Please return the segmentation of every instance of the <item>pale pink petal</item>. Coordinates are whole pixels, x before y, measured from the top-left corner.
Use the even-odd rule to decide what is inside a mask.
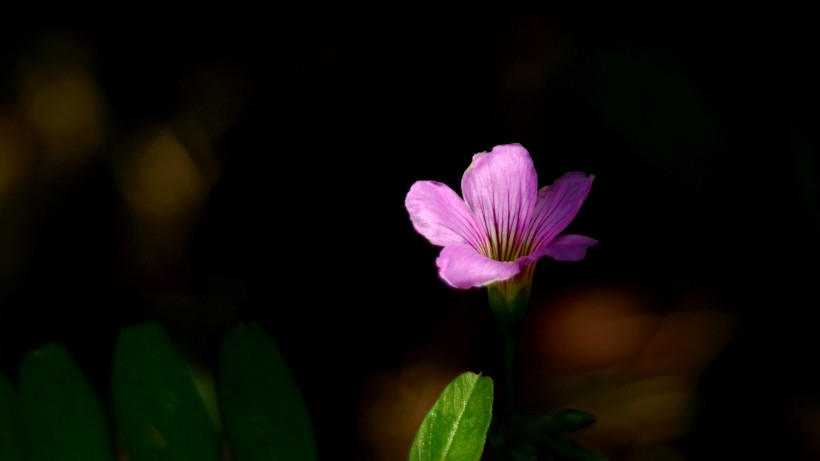
[[[545,255],[561,261],[579,261],[584,259],[586,255],[587,249],[598,243],[596,239],[580,235],[569,234],[558,237],[551,241],[547,246],[536,251],[531,254],[520,259],[518,262],[525,260],[533,263]]]
[[[462,177],[462,191],[465,200],[474,213],[477,221],[492,243],[491,257],[501,260],[507,260],[515,256],[526,239],[537,198],[537,175],[531,158],[527,150],[519,144],[495,146],[491,152],[474,154],[472,163]]]
[[[487,241],[479,227],[473,214],[468,208],[465,202],[450,188],[442,183],[434,181],[418,181],[411,186],[405,200],[405,205],[415,229],[432,243],[436,245],[444,246],[456,244],[467,244],[478,250],[487,246]]]
[[[494,282],[506,280],[520,272],[519,266],[514,263],[497,261],[486,257],[478,253],[468,246],[460,245],[444,247],[436,261],[440,277],[452,287],[462,289],[484,286]]]
[[[533,218],[533,226],[531,231],[532,243],[529,247],[536,251],[549,245],[551,241],[567,227],[577,214],[589,193],[594,177],[581,172],[570,172],[565,174],[551,185],[543,187],[539,190]]]

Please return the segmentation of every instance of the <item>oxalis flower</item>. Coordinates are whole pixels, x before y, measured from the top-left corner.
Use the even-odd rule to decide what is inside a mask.
[[[415,229],[433,244],[443,247],[436,261],[440,277],[453,288],[464,289],[486,286],[490,288],[491,302],[494,296],[512,308],[528,300],[534,268],[540,258],[546,256],[563,261],[576,261],[584,259],[588,248],[596,244],[597,240],[581,235],[559,235],[575,217],[589,193],[594,176],[579,172],[566,173],[551,185],[538,188],[537,174],[528,151],[518,143],[495,146],[492,151],[475,154],[470,165],[463,175],[461,186],[463,199],[447,185],[434,181],[417,181],[411,187],[405,199],[405,205]]]

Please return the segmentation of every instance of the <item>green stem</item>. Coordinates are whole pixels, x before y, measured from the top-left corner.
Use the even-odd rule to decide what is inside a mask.
[[[514,415],[515,403],[515,356],[519,332],[523,318],[526,312],[529,300],[529,287],[521,284],[499,283],[488,288],[489,303],[503,338],[503,355],[502,372],[503,400],[499,408],[499,417],[503,420],[509,420]]]
[[[506,416],[510,417],[514,414],[515,402],[515,360],[517,336],[513,331],[502,329],[504,340],[503,373],[503,381]]]

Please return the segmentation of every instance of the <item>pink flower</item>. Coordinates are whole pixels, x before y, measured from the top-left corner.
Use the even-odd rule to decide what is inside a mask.
[[[514,284],[503,291],[511,295],[523,288],[529,288],[536,262],[545,255],[561,261],[578,261],[584,258],[588,248],[596,244],[597,240],[581,235],[559,235],[575,217],[589,193],[594,176],[579,172],[566,173],[551,185],[538,189],[537,174],[528,151],[520,143],[495,146],[492,151],[475,154],[462,179],[463,200],[453,189],[442,183],[433,181],[416,181],[406,196],[405,205],[415,229],[433,244],[443,247],[436,261],[440,277],[452,287],[462,289],[485,286],[507,281],[504,285]]]

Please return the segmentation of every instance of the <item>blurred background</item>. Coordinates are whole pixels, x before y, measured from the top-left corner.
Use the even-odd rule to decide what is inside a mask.
[[[615,460],[820,459],[820,388],[815,373],[819,337],[811,319],[818,305],[816,267],[820,237],[820,97],[816,61],[817,28],[807,12],[772,9],[706,13],[674,5],[639,11],[608,9],[472,10],[455,15],[408,5],[396,9],[305,6],[271,10],[238,2],[212,6],[151,2],[125,7],[49,3],[11,8],[0,19],[0,371],[13,378],[24,353],[49,341],[61,341],[105,398],[114,344],[120,327],[150,319],[161,320],[200,374],[212,373],[220,334],[238,321],[260,322],[279,344],[292,367],[312,416],[323,460],[404,460],[417,425],[444,386],[463,370],[496,374],[501,345],[482,290],[453,291],[437,278],[434,260],[439,251],[414,231],[402,202],[414,180],[441,180],[456,190],[473,154],[516,141],[530,150],[543,186],[572,169],[597,175],[590,197],[568,230],[600,241],[581,263],[539,262],[532,305],[519,349],[518,392],[522,409],[550,412],[569,406],[595,413],[599,421],[574,437]]]

